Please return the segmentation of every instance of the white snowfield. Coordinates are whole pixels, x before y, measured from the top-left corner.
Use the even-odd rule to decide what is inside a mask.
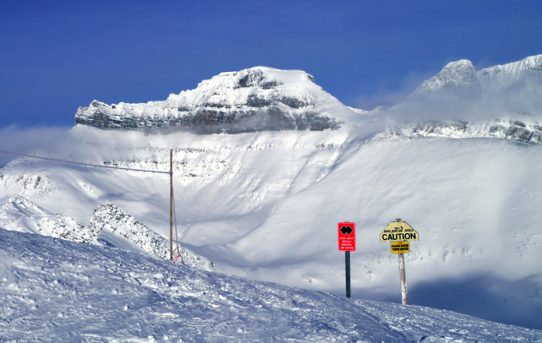
[[[434,112],[435,120],[424,121],[432,113],[401,112],[401,106],[372,112],[357,111],[328,98],[320,88],[309,94],[321,94],[322,101],[314,100],[311,109],[327,113],[342,123],[338,128],[319,131],[291,130],[202,135],[186,132],[163,134],[122,130],[102,130],[78,124],[59,139],[32,150],[35,154],[114,166],[165,171],[169,170],[169,148],[174,150],[174,188],[181,242],[200,267],[213,265],[213,269],[223,273],[343,295],[344,291],[344,255],[337,251],[336,222],[347,220],[358,223],[358,250],[352,254],[352,284],[354,297],[399,302],[398,258],[389,252],[389,244],[379,243],[379,233],[397,216],[406,220],[420,233],[420,241],[411,243],[411,251],[405,258],[410,303],[455,310],[487,319],[541,329],[542,297],[542,232],[539,225],[542,221],[542,146],[540,142],[542,107],[525,95],[532,95],[540,78],[539,57],[534,57],[497,68],[499,80],[507,80],[506,97],[514,94],[522,106],[501,112],[492,107],[486,112],[459,111],[460,118],[446,116],[450,113]],[[98,213],[100,228],[115,222],[121,229],[106,229],[110,244],[163,257],[164,253],[139,233],[150,229],[164,241],[169,232],[169,175],[90,168],[25,158],[14,159],[0,170],[0,225],[10,230],[29,231],[83,242],[95,209],[109,202],[117,209]],[[259,92],[266,89],[265,82],[281,76],[284,83],[272,87],[288,87],[287,77],[312,83],[305,72],[273,72],[264,74],[254,86],[240,88]],[[458,109],[466,109],[456,88],[451,87]],[[237,102],[227,94],[209,95],[209,99]],[[428,102],[426,93],[413,102],[421,109]],[[118,209],[130,220],[115,220]],[[182,96],[198,102],[192,90]],[[28,201],[28,207],[14,205]],[[294,94],[306,94],[303,88]],[[206,88],[204,81],[197,89]],[[447,86],[434,92],[447,91]]]
[[[429,308],[359,300],[347,300],[342,297],[201,271],[117,249],[72,242],[25,233],[12,232],[0,229],[0,291],[2,299],[2,310],[0,314],[0,337],[1,341],[32,342],[40,341],[55,342],[251,342],[482,342],[538,342],[542,340],[542,331],[495,323],[448,311]]]

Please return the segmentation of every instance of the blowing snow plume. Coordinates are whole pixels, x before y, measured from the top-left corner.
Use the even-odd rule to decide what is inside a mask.
[[[450,136],[481,136],[485,135],[512,139],[532,143],[539,143],[542,129],[539,125],[542,121],[542,55],[528,57],[522,60],[503,65],[499,65],[477,70],[469,60],[461,60],[449,63],[435,76],[426,80],[403,102],[393,107],[374,110],[374,114],[384,116],[400,126],[409,125],[416,125],[414,134],[424,130],[426,134],[445,135],[448,130]],[[509,133],[507,138],[508,129],[514,131]],[[535,137],[530,137],[533,131]]]

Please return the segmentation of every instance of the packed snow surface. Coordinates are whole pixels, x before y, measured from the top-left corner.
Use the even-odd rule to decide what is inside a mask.
[[[0,290],[2,298],[2,310],[0,314],[0,336],[4,341],[159,342],[169,341],[242,342],[309,341],[354,342],[533,342],[542,340],[542,332],[483,320],[452,312],[416,306],[405,306],[354,299],[348,300],[342,297],[200,271],[124,251],[0,229]]]

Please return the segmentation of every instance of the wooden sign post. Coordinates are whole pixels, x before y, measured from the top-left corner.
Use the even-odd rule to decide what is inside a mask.
[[[415,230],[405,221],[399,218],[391,222],[388,225],[380,235],[380,241],[385,242],[390,241],[390,251],[394,254],[398,254],[399,260],[400,281],[401,293],[401,300],[403,305],[407,305],[407,291],[406,274],[404,254],[410,252],[409,240],[419,240],[419,233]]]
[[[356,247],[356,240],[355,223],[351,222],[339,222],[337,226],[338,240],[338,249],[345,252],[345,264],[346,286],[346,297],[349,298],[351,297],[351,286],[350,263],[350,252],[355,251]]]

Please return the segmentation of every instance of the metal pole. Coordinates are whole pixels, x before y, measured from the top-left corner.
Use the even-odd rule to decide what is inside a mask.
[[[170,169],[169,173],[170,177],[170,242],[169,246],[170,250],[170,260],[173,260],[173,151],[174,150],[170,149]]]
[[[400,252],[399,257],[399,262],[400,276],[401,294],[402,304],[405,305],[407,304],[407,292],[406,275],[404,258],[404,254]]]
[[[349,298],[351,297],[351,284],[350,265],[350,251],[346,251],[345,254],[345,259],[346,279],[346,297]]]

